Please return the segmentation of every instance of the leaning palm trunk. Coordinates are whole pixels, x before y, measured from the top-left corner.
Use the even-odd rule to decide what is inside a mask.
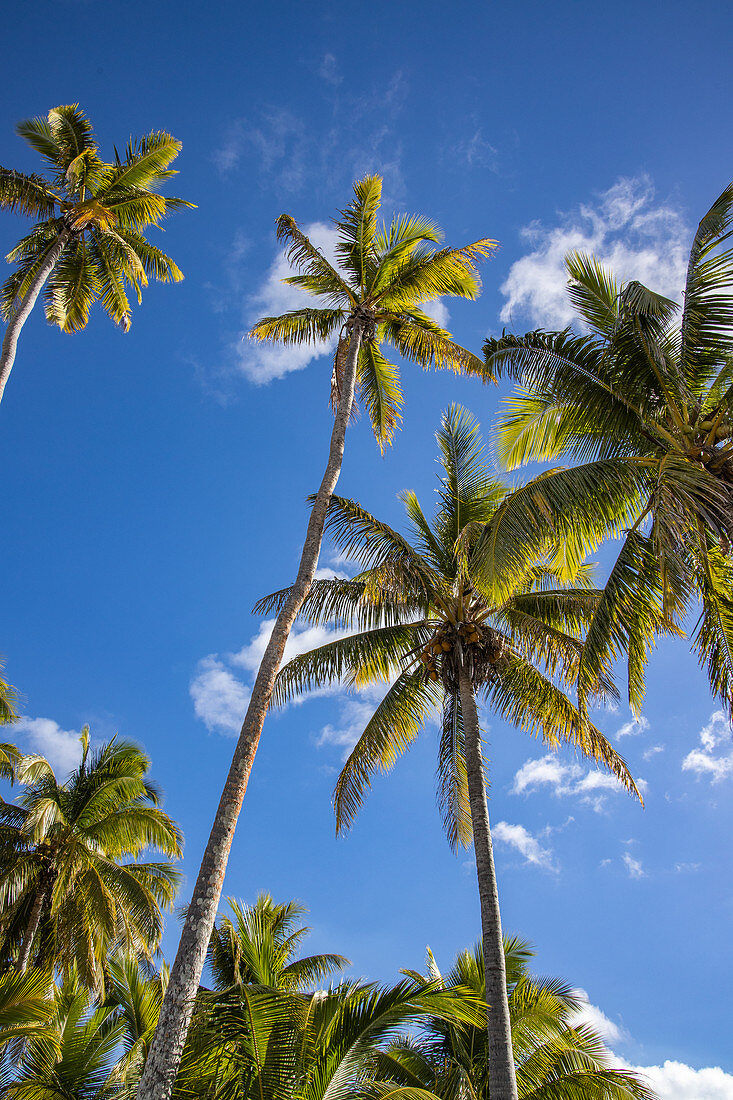
[[[71,236],[71,231],[65,227],[59,235],[33,280],[19,308],[8,323],[0,354],[0,402],[2,401],[3,393],[14,363],[19,336],[22,328],[29,316],[44,285],[54,269],[63,251]]]
[[[228,856],[267,711],[289,633],[312,584],[318,560],[328,507],[341,470],[346,433],[353,402],[357,362],[362,333],[360,320],[355,320],[352,326],[331,441],[328,463],[312,509],[296,581],[277,619],[258,671],[250,701],[192,896],[157,1027],[138,1092],[138,1100],[167,1100],[171,1093],[180,1062],[222,890]]]
[[[49,897],[52,886],[52,878],[48,875],[42,879],[35,897],[28,923],[21,945],[16,965],[17,972],[25,973],[29,963],[33,944],[40,925],[44,907]]]
[[[459,677],[459,689],[464,727],[467,777],[480,903],[487,1003],[489,1007],[487,1022],[489,1053],[489,1089],[491,1100],[517,1100],[518,1096],[514,1063],[500,911],[485,786],[477,709],[473,687],[467,670],[462,665]]]

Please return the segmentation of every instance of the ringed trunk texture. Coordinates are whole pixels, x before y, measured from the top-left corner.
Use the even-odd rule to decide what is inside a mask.
[[[20,333],[46,281],[53,270],[71,236],[70,230],[63,229],[32,282],[27,293],[18,310],[9,321],[4,336],[0,353],[0,403],[13,365]]]
[[[464,726],[467,775],[480,903],[487,1003],[489,1007],[487,1022],[489,1053],[489,1089],[491,1100],[517,1100],[518,1096],[513,1052],[500,912],[484,777],[478,717],[473,685],[466,669],[462,666],[459,678],[459,689]]]
[[[32,908],[29,920],[21,946],[16,965],[17,972],[23,973],[27,970],[33,945],[40,923],[43,909],[51,890],[51,882],[44,875],[38,888]]]
[[[357,321],[352,329],[342,383],[331,439],[328,463],[312,508],[296,580],[289,597],[278,616],[258,671],[251,697],[189,906],[177,953],[171,972],[158,1023],[137,1094],[138,1100],[168,1100],[176,1078],[223,886],[228,856],[276,677],[291,628],[312,584],[318,560],[328,507],[341,470],[347,426],[352,409],[358,355],[361,339],[361,326]]]

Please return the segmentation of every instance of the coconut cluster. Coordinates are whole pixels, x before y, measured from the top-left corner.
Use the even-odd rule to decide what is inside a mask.
[[[489,679],[495,667],[503,657],[504,646],[501,638],[491,627],[469,620],[456,623],[444,622],[434,634],[420,654],[419,659],[424,666],[426,679],[433,682],[442,681],[447,690],[457,690],[460,663],[465,664],[472,679],[482,681]]]

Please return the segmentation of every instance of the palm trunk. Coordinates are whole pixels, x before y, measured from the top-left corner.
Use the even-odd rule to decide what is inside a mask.
[[[32,947],[40,924],[44,906],[50,893],[51,885],[50,879],[42,873],[40,883],[33,904],[30,916],[23,939],[16,964],[17,972],[25,973],[29,963]]]
[[[486,1000],[489,1007],[487,1022],[489,1053],[489,1091],[491,1100],[517,1100],[518,1095],[514,1062],[499,903],[484,777],[478,717],[474,691],[468,671],[462,665],[459,678],[459,689],[464,728],[467,775],[480,903],[485,976]]]
[[[34,278],[18,310],[12,317],[7,326],[0,353],[0,401],[1,403],[6,384],[13,366],[20,332],[32,309],[44,285],[57,263],[71,235],[70,229],[63,229]]]
[[[328,463],[312,509],[295,584],[277,619],[258,671],[248,708],[189,906],[176,957],[171,972],[159,1020],[138,1091],[138,1100],[168,1100],[177,1074],[222,890],[228,856],[277,673],[292,625],[310,589],[317,565],[328,507],[341,470],[346,430],[352,409],[358,353],[361,341],[361,326],[357,321],[352,329],[332,435]]]

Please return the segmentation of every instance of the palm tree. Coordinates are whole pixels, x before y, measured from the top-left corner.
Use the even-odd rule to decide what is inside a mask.
[[[8,1044],[34,1036],[43,1034],[48,1021],[53,1014],[52,983],[48,972],[41,970],[31,970],[21,974],[13,970],[0,976],[0,1052],[5,1051]],[[3,1054],[0,1053],[0,1083],[2,1081],[2,1064]]]
[[[61,783],[44,757],[24,757],[15,772],[24,787],[15,804],[0,800],[0,926],[2,956],[23,973],[33,959],[36,965],[54,967],[67,975],[74,968],[82,981],[94,988],[102,988],[104,960],[115,947],[125,946],[148,958],[156,951],[162,931],[161,906],[171,909],[180,877],[168,860],[181,856],[181,829],[159,808],[160,790],[146,777],[151,761],[137,745],[115,738],[90,753],[88,726],[81,733],[82,755],[80,765]],[[165,862],[140,862],[138,856],[149,846],[169,857]]]
[[[164,282],[179,281],[184,277],[173,261],[144,237],[146,228],[158,225],[167,212],[193,204],[158,194],[158,187],[174,173],[169,167],[182,145],[166,132],[153,132],[128,144],[123,158],[115,151],[114,162],[101,161],[91,124],[77,104],[55,107],[46,116],[22,121],[16,129],[51,169],[50,178],[0,167],[0,207],[38,219],[30,231],[6,257],[16,268],[0,291],[0,310],[8,322],[0,354],[0,402],[13,365],[20,332],[44,286],[46,318],[67,333],[85,328],[92,304],[99,299],[110,318],[127,332],[131,322],[131,310],[125,287],[131,288],[139,301],[150,276]]]
[[[577,1014],[584,1002],[571,987],[559,979],[535,979],[527,968],[534,951],[524,942],[514,937],[504,941],[508,996],[519,1100],[585,1100],[589,1097],[606,1100],[654,1100],[653,1094],[632,1071],[613,1068],[602,1038],[590,1025],[577,1022]],[[490,1100],[490,1060],[485,1031],[473,1025],[428,1017],[418,1022],[418,1037],[401,1039],[376,1057],[378,1070],[402,1084],[429,1089],[445,1100],[467,1095],[480,1100]],[[450,972],[443,978],[429,953],[429,978],[413,975],[418,980],[438,981],[445,989],[468,990],[483,1001],[485,997],[484,961],[480,944],[471,951],[462,951]]]
[[[166,994],[160,1022],[140,1088],[140,1100],[168,1100],[177,1069],[222,890],[227,859],[283,651],[293,623],[313,583],[328,506],[341,469],[346,433],[357,388],[381,446],[389,440],[398,420],[401,401],[397,369],[383,354],[382,345],[390,342],[400,354],[424,367],[447,367],[457,371],[480,369],[480,360],[454,343],[448,332],[431,319],[419,306],[443,295],[475,299],[480,287],[475,261],[491,253],[496,243],[485,238],[459,249],[437,248],[440,233],[430,221],[417,215],[394,218],[388,228],[377,223],[382,179],[372,175],[355,184],[353,199],[336,222],[339,237],[335,264],[331,264],[286,214],[277,221],[277,235],[286,244],[286,254],[299,273],[285,280],[325,300],[326,307],[298,309],[279,317],[264,318],[251,330],[255,339],[274,339],[290,345],[338,337],[331,386],[335,415],[326,470],[313,503],[295,584],[281,607],[255,679],[251,697],[196,882]]]
[[[176,1098],[221,1096],[233,1100],[260,1100],[264,1097],[278,1097],[282,1100],[438,1100],[432,1093],[421,1087],[405,1086],[374,1070],[374,1056],[379,1047],[421,1020],[426,1014],[457,1023],[478,1023],[481,1018],[481,1002],[468,991],[445,990],[408,978],[393,987],[347,981],[331,989],[305,994],[260,986],[243,986],[241,1000],[235,1002],[226,994],[210,994],[199,1000],[174,1092]]]
[[[569,296],[583,326],[582,333],[537,331],[488,339],[483,347],[490,376],[506,374],[518,383],[497,428],[499,456],[508,469],[565,455],[580,462],[575,468],[545,475],[543,483],[534,482],[528,493],[553,498],[543,509],[559,532],[573,525],[593,541],[608,531],[623,538],[621,548],[588,631],[579,680],[581,700],[587,685],[614,657],[628,651],[630,704],[638,714],[643,697],[643,674],[650,644],[659,630],[677,631],[696,601],[702,608],[692,644],[713,688],[731,713],[733,706],[733,319],[733,183],[727,187],[700,222],[690,252],[683,308],[634,281],[622,285],[591,256],[579,254],[568,256]],[[512,537],[531,536],[532,515],[515,512]]]
[[[453,847],[474,844],[481,910],[483,947],[487,963],[488,1032],[491,1055],[491,1090],[494,1100],[517,1100],[502,946],[501,924],[484,779],[477,697],[482,696],[494,714],[541,738],[552,749],[566,741],[611,771],[626,788],[639,795],[625,764],[598,730],[579,714],[564,692],[574,683],[582,653],[582,633],[601,596],[588,586],[587,571],[580,572],[580,588],[563,583],[549,562],[528,554],[514,571],[512,588],[487,595],[486,578],[474,569],[473,547],[508,498],[505,486],[493,479],[481,462],[482,447],[476,423],[464,410],[454,407],[444,415],[437,435],[443,469],[437,514],[429,524],[414,493],[402,494],[413,538],[404,537],[351,500],[333,497],[327,526],[338,548],[363,568],[353,580],[317,581],[300,611],[306,622],[333,624],[356,632],[297,657],[284,666],[276,680],[274,699],[280,705],[318,685],[339,682],[355,689],[395,678],[347,760],[335,787],[334,802],[338,832],[351,826],[375,772],[388,770],[439,706],[443,712],[438,768],[438,799],[448,839]],[[287,589],[263,600],[256,610],[264,612],[281,606],[290,593]],[[597,695],[612,690],[612,685],[601,678],[594,687]]]
[[[231,916],[223,916],[213,930],[209,948],[208,963],[214,979],[214,988],[220,991],[252,984],[294,991],[300,991],[321,981],[351,964],[344,956],[329,953],[296,958],[302,940],[311,932],[300,921],[307,910],[300,903],[293,901],[277,905],[269,894],[261,893],[252,907],[228,898]]]
[[[62,1097],[66,1100],[120,1100],[125,1095],[118,1071],[117,1061],[125,1033],[124,1023],[113,1006],[100,1005],[72,972],[55,992],[53,1000],[53,1014],[42,1033],[27,1039],[17,1064],[4,1066],[3,1096],[10,1100],[33,1100]]]

